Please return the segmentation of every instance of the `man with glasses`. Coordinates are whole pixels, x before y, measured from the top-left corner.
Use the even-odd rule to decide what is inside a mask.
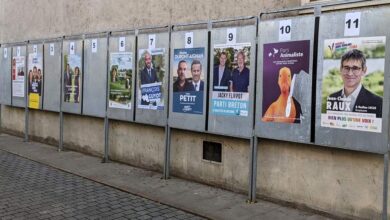
[[[369,91],[362,85],[361,81],[367,71],[366,60],[361,50],[354,49],[347,52],[342,56],[341,60],[341,64],[340,71],[344,86],[342,90],[332,94],[327,98],[327,111],[341,111],[348,112],[367,113],[376,114],[376,118],[382,118],[382,98],[376,95]]]

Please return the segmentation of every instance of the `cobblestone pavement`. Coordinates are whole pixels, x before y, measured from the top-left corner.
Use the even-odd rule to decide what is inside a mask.
[[[202,219],[201,217],[134,195],[79,177],[27,159],[5,152],[0,150],[0,219],[4,220],[9,219]]]

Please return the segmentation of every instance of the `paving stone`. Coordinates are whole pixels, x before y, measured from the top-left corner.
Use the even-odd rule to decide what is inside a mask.
[[[48,166],[11,154],[0,150],[0,219],[66,219],[173,219],[203,219],[198,216],[137,196],[115,189],[69,173],[64,172]]]

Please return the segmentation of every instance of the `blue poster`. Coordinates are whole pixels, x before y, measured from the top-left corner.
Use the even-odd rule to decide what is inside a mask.
[[[223,44],[218,44],[214,45],[214,63],[216,64],[213,68],[213,79],[211,107],[211,114],[229,116],[238,116],[247,117],[249,114],[249,95],[250,73],[250,61],[250,55],[251,43],[238,43],[236,44],[231,44],[227,45]]]
[[[173,95],[173,112],[195,114],[203,114],[203,104],[205,89],[204,78],[204,74],[202,74],[206,72],[205,48],[183,48],[181,49],[174,49],[173,77],[172,81]]]

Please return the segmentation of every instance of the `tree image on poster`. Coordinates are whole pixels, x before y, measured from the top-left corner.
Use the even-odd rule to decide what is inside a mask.
[[[13,56],[12,61],[12,96],[17,97],[24,97],[25,93],[24,89],[25,77],[25,67],[26,69],[25,62],[25,57],[23,56]]]
[[[165,65],[165,48],[157,48],[153,49],[139,49],[139,58],[138,65],[140,70],[138,74],[138,86],[139,84],[138,92],[138,108],[144,109],[159,110],[164,110],[164,96],[165,92],[162,86],[163,84],[164,76],[166,71],[164,67]]]
[[[311,85],[309,74],[310,42],[309,40],[304,40],[302,41],[294,41],[275,43],[264,44],[263,57],[263,86],[262,121],[267,122],[294,123],[301,123],[301,119],[308,114],[308,110],[301,105],[304,103],[308,103],[309,96]]]
[[[131,109],[132,91],[132,85],[133,63],[133,58],[131,52],[117,52],[113,53],[110,53],[109,84],[109,108]]]
[[[249,97],[250,71],[250,57],[251,43],[237,43],[233,44],[218,44],[214,45],[214,55],[213,57],[215,66],[213,68],[213,83],[212,92],[211,113],[216,115],[233,116],[248,116],[249,110]]]
[[[82,77],[82,61],[81,56],[80,56],[76,54],[71,54],[73,55],[64,55],[64,71],[63,76],[64,102],[73,103],[79,103],[81,98],[80,96],[82,81],[81,83]]]
[[[28,81],[28,90],[29,104],[29,108],[38,109],[39,109],[40,103],[40,99],[42,91],[43,73],[43,63],[42,54],[37,52],[38,53],[35,53],[29,54],[28,59],[28,73],[27,77]]]
[[[382,112],[384,85],[385,51],[386,37],[382,36],[376,37],[345,38],[339,39],[328,39],[324,41],[323,73],[321,113],[321,126],[325,127],[382,133]]]
[[[203,103],[205,87],[204,79],[206,70],[205,68],[206,64],[205,55],[205,48],[183,48],[179,49],[174,49],[174,59],[172,71],[173,80],[172,78],[173,98],[173,112],[195,114],[203,114]]]

